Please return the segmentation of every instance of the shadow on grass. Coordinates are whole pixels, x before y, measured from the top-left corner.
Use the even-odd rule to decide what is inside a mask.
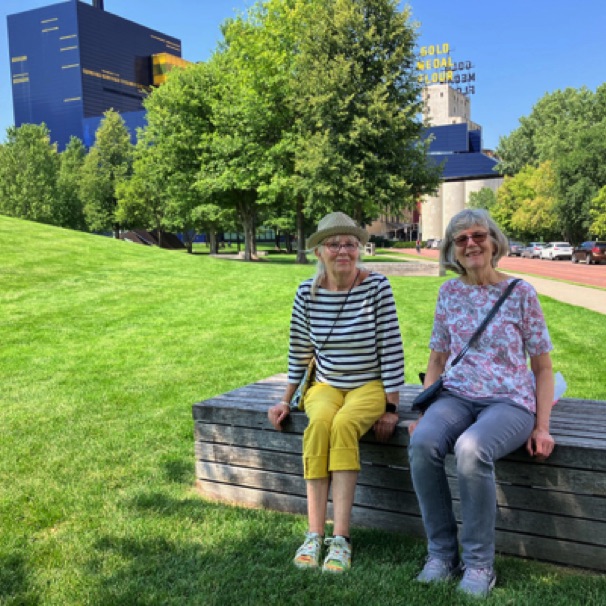
[[[192,480],[195,476],[195,465],[194,461],[186,461],[182,459],[167,460],[163,463],[164,471],[167,480],[171,483],[176,483],[186,485],[191,485]]]
[[[10,554],[6,556],[0,554],[0,604],[18,604],[22,606],[35,606],[42,603],[37,593],[33,590],[28,577],[27,567],[22,556],[15,554]]]
[[[133,524],[133,534],[108,533],[95,543],[88,565],[98,582],[90,592],[89,604],[104,606],[108,604],[132,605],[197,604],[213,605],[236,604],[266,605],[315,604],[348,604],[364,606],[407,604],[441,606],[476,603],[458,594],[455,582],[428,586],[413,581],[425,558],[425,541],[398,534],[358,528],[353,529],[354,567],[346,576],[322,574],[318,571],[300,571],[292,566],[292,558],[306,527],[305,517],[224,505],[196,498],[176,499],[158,492],[139,494],[126,505],[135,515],[152,521],[143,525]],[[498,584],[490,599],[489,604],[600,604],[597,598],[603,595],[606,581],[603,577],[560,574],[557,568],[510,558],[498,558]]]

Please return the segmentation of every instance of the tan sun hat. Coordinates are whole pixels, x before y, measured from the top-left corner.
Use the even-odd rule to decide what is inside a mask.
[[[369,234],[362,228],[357,225],[354,220],[344,213],[340,212],[334,212],[328,214],[319,221],[317,231],[308,238],[306,245],[307,250],[315,247],[328,237],[336,235],[353,235],[364,245],[369,241]]]

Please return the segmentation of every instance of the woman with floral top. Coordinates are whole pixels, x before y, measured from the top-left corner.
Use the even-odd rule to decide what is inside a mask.
[[[473,596],[487,596],[496,582],[494,567],[496,507],[495,461],[525,444],[530,455],[546,459],[553,451],[554,441],[549,431],[550,414],[554,395],[554,383],[550,353],[552,345],[535,290],[529,283],[520,281],[481,335],[478,341],[454,367],[450,365],[511,281],[511,277],[497,270],[497,263],[508,250],[507,239],[486,211],[466,209],[454,216],[447,227],[440,253],[441,264],[460,275],[441,286],[436,307],[425,386],[429,386],[442,375],[445,389],[420,419],[409,426],[411,437],[409,452],[412,479],[419,502],[428,541],[428,560],[416,580],[427,583],[452,579],[460,576],[459,589]],[[459,486],[462,524],[460,558],[456,523],[444,465],[445,455],[454,451]]]

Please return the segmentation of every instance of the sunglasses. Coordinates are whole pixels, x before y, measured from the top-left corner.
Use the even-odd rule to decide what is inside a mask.
[[[478,244],[485,242],[488,236],[488,232],[477,232],[467,235],[462,235],[457,237],[453,239],[454,243],[457,247],[466,247],[470,239],[475,243]]]

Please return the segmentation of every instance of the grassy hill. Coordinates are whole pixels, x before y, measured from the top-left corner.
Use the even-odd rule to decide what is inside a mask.
[[[269,603],[283,590],[294,592],[309,579],[285,569],[305,525],[303,519],[264,512],[250,512],[204,503],[194,492],[191,406],[194,402],[285,370],[290,309],[297,284],[313,273],[313,268],[269,261],[250,264],[146,247],[0,216],[0,604],[125,604],[220,603],[205,597],[213,587],[226,602]],[[601,365],[586,353],[589,339],[606,340],[606,318],[546,299],[542,300],[556,343],[555,364],[570,381],[570,395],[606,398]],[[407,354],[407,380],[416,382],[416,373],[425,366],[434,304],[441,278],[392,278]],[[398,574],[408,580],[423,554],[422,544],[365,532],[389,546],[394,568],[391,595],[398,598]],[[352,582],[350,603],[376,603],[372,589],[385,570],[380,568]],[[324,581],[317,586],[318,597],[341,595],[338,581]],[[265,545],[263,558],[249,553]],[[446,593],[443,602],[432,597],[433,604],[452,602]],[[578,324],[592,326],[591,338]],[[287,574],[287,585],[274,577]],[[253,583],[250,572],[260,573]]]

